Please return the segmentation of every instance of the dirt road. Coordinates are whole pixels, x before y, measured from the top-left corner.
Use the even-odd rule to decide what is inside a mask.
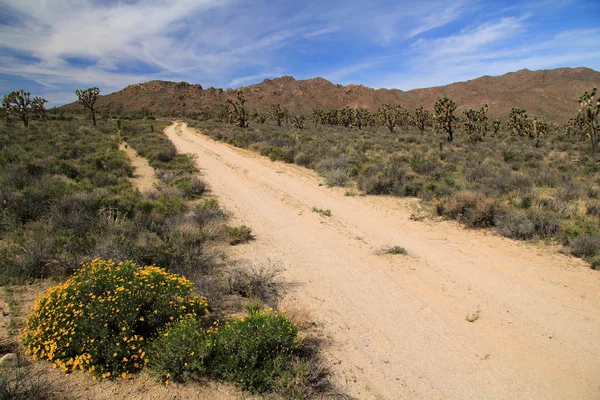
[[[134,149],[128,146],[126,142],[122,142],[119,147],[119,149],[125,152],[129,158],[132,166],[134,169],[134,175],[131,179],[131,183],[141,192],[146,192],[153,189],[156,178],[154,169],[149,164],[146,158],[140,157]]]
[[[365,196],[345,196],[345,190],[320,187],[321,179],[313,172],[294,165],[273,162],[256,154],[220,143],[192,131],[185,124],[168,127],[166,132],[179,151],[196,154],[199,168],[222,204],[256,232],[256,241],[238,248],[245,257],[258,260],[270,259],[282,262],[287,268],[285,278],[293,284],[289,297],[313,311],[332,343],[326,351],[334,366],[335,378],[342,388],[358,398],[461,399],[599,399],[600,392],[600,272],[593,271],[581,261],[559,254],[542,245],[515,242],[487,232],[466,230],[452,222],[410,220],[410,201],[392,198]],[[379,254],[378,249],[399,244],[407,249],[408,256]],[[331,210],[331,217],[325,217],[311,211],[314,206]],[[474,322],[467,321],[466,314],[479,315]]]

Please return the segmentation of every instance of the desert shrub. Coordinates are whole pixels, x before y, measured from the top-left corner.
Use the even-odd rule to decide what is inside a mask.
[[[214,253],[205,250],[204,243],[206,239],[205,233],[203,229],[193,223],[189,223],[184,220],[175,223],[173,228],[169,228],[170,221],[167,221],[168,236],[165,238],[167,243],[166,246],[169,257],[169,262],[168,266],[170,271],[192,278],[199,274],[205,274],[209,272],[214,265]]]
[[[225,230],[231,245],[235,245],[248,242],[253,239],[252,230],[248,227],[244,225],[238,226],[228,226]]]
[[[226,217],[225,213],[221,208],[219,204],[217,199],[212,198],[208,198],[202,202],[197,204],[194,214],[194,217],[197,223],[201,226],[205,225],[211,221],[224,219]]]
[[[193,318],[186,318],[169,325],[163,329],[155,340],[151,342],[147,349],[148,369],[153,373],[159,376],[166,384],[171,380],[178,382],[184,382],[204,376],[208,373],[209,364],[215,344],[214,330],[205,331],[199,321]]]
[[[312,211],[313,212],[317,213],[323,216],[330,217],[332,214],[330,209],[327,209],[319,208],[315,206],[313,206]]]
[[[404,247],[396,245],[396,246],[387,247],[383,249],[383,252],[388,254],[397,255],[404,255],[408,254],[406,249]]]
[[[594,235],[583,234],[583,235],[578,236],[571,240],[572,252],[576,256],[584,258],[590,258],[595,256],[600,255],[600,236]]]
[[[364,174],[360,176],[358,183],[359,188],[368,194],[391,195],[396,195],[401,196],[404,192],[404,186],[407,180],[407,172],[401,162],[396,161],[389,164],[382,168],[371,168]]]
[[[596,199],[600,198],[600,189],[599,187],[590,185],[587,189],[587,194],[590,199]]]
[[[345,186],[350,180],[350,175],[346,169],[337,168],[335,169],[329,169],[321,173],[321,174],[325,179],[326,184],[330,187],[340,186],[341,187]]]
[[[71,278],[61,285],[52,288],[37,300],[23,333],[23,342],[28,352],[35,358],[47,359],[66,371],[82,369],[100,377],[127,376],[145,366],[145,346],[166,324],[184,317],[199,318],[207,313],[207,303],[204,298],[193,295],[194,285],[184,278],[153,266],[139,268],[131,262],[116,263],[97,259],[87,264]]]
[[[574,179],[570,178],[569,179],[565,179],[562,183],[560,188],[557,193],[558,193],[558,198],[563,201],[567,202],[576,199],[580,196],[581,192],[581,187]]]
[[[468,192],[458,192],[449,199],[438,206],[438,214],[446,216],[467,224],[472,227],[481,228],[494,226],[496,218],[500,211],[500,207],[497,202],[486,198],[482,195],[478,193]]]
[[[195,177],[190,177],[188,176],[175,181],[174,186],[180,190],[186,199],[194,199],[199,197],[206,191],[207,187],[205,182]]]
[[[319,358],[304,345],[298,334],[298,327],[284,315],[252,305],[248,307],[247,314],[203,330],[202,325],[193,319],[183,319],[168,326],[148,348],[148,366],[151,372],[160,376],[164,380],[186,381],[210,376],[230,382],[253,393],[276,391],[287,397],[304,398],[306,394],[320,390],[324,393],[329,387],[326,369],[319,364]]]
[[[31,279],[32,278],[42,278],[47,276],[52,264],[56,261],[57,245],[55,237],[51,234],[52,230],[52,224],[45,222],[37,221],[30,224],[22,239],[19,244],[19,260],[17,263],[19,270],[17,273],[20,277]]]
[[[254,393],[260,393],[272,390],[275,384],[290,368],[294,354],[302,347],[302,343],[298,336],[298,327],[284,315],[268,310],[261,310],[257,307],[249,307],[247,315],[227,322],[217,328],[215,336],[215,348],[211,363],[211,370],[214,375],[237,385]]]
[[[151,214],[153,211],[165,217],[181,214],[185,209],[185,204],[180,197],[168,195],[164,195],[160,195],[156,200],[142,200],[136,204],[136,213]]]
[[[438,158],[433,155],[426,157],[420,154],[415,154],[412,158],[410,162],[411,168],[416,172],[423,175],[439,177],[443,174],[444,170],[444,166]]]
[[[277,305],[283,285],[279,278],[282,269],[277,266],[271,267],[263,266],[236,265],[226,272],[228,289],[230,294],[236,294],[246,298],[252,298],[257,299],[273,307]]]
[[[600,256],[594,256],[590,261],[590,265],[592,269],[596,270],[600,270]]]
[[[297,153],[294,157],[294,163],[298,165],[306,167],[310,167],[311,163],[312,163],[313,159],[310,154],[305,153],[303,152],[299,152],[301,153]]]
[[[284,147],[272,147],[270,146],[265,148],[261,152],[261,154],[267,156],[270,160],[275,161],[283,161],[287,163],[293,163],[295,156],[295,151],[292,147],[288,146]]]
[[[524,240],[527,240],[533,238],[535,233],[535,224],[530,220],[525,212],[520,210],[505,210],[504,212],[496,216],[494,222],[498,232],[502,235],[506,237]]]
[[[33,371],[27,360],[19,353],[17,353],[14,365],[0,367],[0,399],[5,400],[47,400],[55,398],[55,394],[57,389],[56,385],[46,377]]]
[[[331,157],[325,158],[318,162],[315,169],[319,174],[323,174],[327,171],[334,169],[339,169],[348,170],[350,166],[350,158],[346,154],[342,154],[336,157]]]
[[[512,191],[515,191],[522,194],[526,194],[530,192],[533,184],[533,181],[527,176],[521,173],[516,172],[512,172],[508,170],[500,170],[492,182],[493,184],[493,188],[501,193],[508,193]]]
[[[556,215],[551,213],[540,211],[533,211],[533,210],[528,213],[529,220],[530,219],[534,226],[534,230],[537,237],[544,238],[557,237],[561,231],[561,225],[560,221]]]
[[[157,151],[155,155],[156,159],[162,162],[169,162],[175,158],[176,154],[176,149],[172,147],[170,147]]]
[[[586,204],[586,215],[597,217],[600,217],[600,202],[598,201],[588,201]]]
[[[536,169],[533,172],[533,177],[535,185],[541,187],[548,187],[552,188],[557,186],[560,181],[560,177],[555,171],[547,167]]]

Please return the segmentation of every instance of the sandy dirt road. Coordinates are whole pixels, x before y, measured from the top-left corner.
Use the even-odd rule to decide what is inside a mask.
[[[222,204],[256,232],[256,241],[239,247],[240,254],[249,259],[281,261],[286,268],[285,277],[292,285],[288,297],[310,309],[320,322],[331,343],[326,350],[338,384],[350,394],[362,399],[599,399],[600,394],[600,274],[580,261],[557,253],[541,245],[511,241],[488,232],[466,230],[451,221],[411,221],[407,200],[369,196],[344,196],[345,191],[318,186],[322,180],[312,171],[293,165],[273,162],[256,154],[217,142],[189,129],[185,124],[174,124],[165,131],[180,152],[196,154],[199,168]],[[387,245],[400,245],[408,249],[408,256],[378,255],[378,250]],[[331,210],[331,217],[325,217],[311,211],[314,206]],[[480,318],[470,323],[465,315],[478,312]]]
[[[146,158],[141,157],[138,155],[136,150],[128,146],[126,142],[122,142],[119,147],[120,150],[124,151],[129,158],[132,166],[134,169],[134,175],[131,179],[131,183],[141,192],[146,192],[152,190],[154,187],[154,183],[157,181],[154,170],[149,164]]]

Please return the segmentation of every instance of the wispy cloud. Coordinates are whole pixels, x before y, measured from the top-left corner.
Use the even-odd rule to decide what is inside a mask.
[[[240,86],[249,82],[253,82],[267,78],[272,78],[276,77],[281,76],[283,70],[277,70],[275,71],[267,72],[248,76],[238,77],[230,81],[228,85],[235,88]]]
[[[304,36],[306,38],[312,38],[320,36],[326,35],[337,32],[341,30],[341,27],[337,27],[336,26],[332,27],[328,27],[305,33]]]
[[[524,16],[519,18],[503,18],[497,21],[489,22],[473,27],[462,30],[459,34],[435,39],[420,39],[411,45],[411,49],[420,54],[425,56],[428,61],[432,59],[444,59],[456,57],[460,57],[466,54],[471,54],[483,50],[488,50],[499,45],[504,43],[507,39],[515,37],[523,28],[522,22],[528,17]]]
[[[465,1],[457,1],[448,6],[440,12],[435,12],[425,16],[419,24],[409,31],[407,37],[410,38],[417,36],[421,34],[437,28],[442,27],[453,21],[457,20],[463,13],[463,8],[465,4]]]

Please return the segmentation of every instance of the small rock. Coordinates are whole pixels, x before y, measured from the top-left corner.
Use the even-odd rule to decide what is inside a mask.
[[[14,353],[8,353],[6,354],[0,358],[0,367],[14,367],[17,362],[17,355]]]

